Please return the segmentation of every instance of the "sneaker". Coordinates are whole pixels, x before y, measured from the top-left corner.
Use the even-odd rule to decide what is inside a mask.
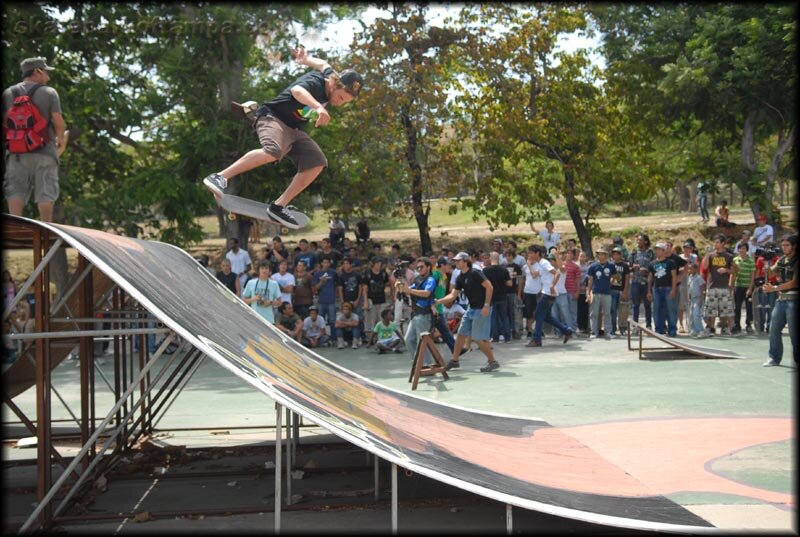
[[[337,347],[337,349],[343,349],[344,347],[345,346],[343,341],[339,341]]]
[[[603,336],[605,340],[610,340],[614,337],[610,334],[606,334]]]
[[[480,369],[481,372],[490,372],[499,369],[499,364],[495,359],[494,361],[488,362],[487,365],[481,368]]]
[[[354,341],[352,345],[352,349],[359,349],[360,345],[358,342]]]
[[[398,354],[403,352],[402,351],[400,348],[395,348],[394,347],[393,352]]]
[[[713,337],[714,335],[714,333],[710,330],[707,328],[705,328],[703,333],[704,337]]]
[[[702,337],[702,332],[696,331],[692,331],[690,335],[693,338],[697,339],[701,337]]]
[[[529,347],[540,347],[542,346],[541,342],[538,342],[534,340],[531,340],[524,346]]]
[[[460,364],[459,361],[451,359],[445,366],[445,370],[450,371],[448,370],[456,369],[460,368]]]
[[[726,326],[721,329],[720,335],[724,336],[731,335],[732,335]]]
[[[770,367],[779,366],[779,362],[775,360],[770,358],[761,365],[764,367]]]
[[[754,332],[754,330],[752,326],[746,326],[746,333],[749,334],[753,334]]]
[[[288,210],[288,207],[284,207],[273,203],[271,203],[267,212],[270,217],[284,226],[294,229],[299,229],[300,227],[298,223]]]
[[[212,173],[203,180],[204,186],[217,196],[224,196],[228,183],[227,179],[217,173]]]

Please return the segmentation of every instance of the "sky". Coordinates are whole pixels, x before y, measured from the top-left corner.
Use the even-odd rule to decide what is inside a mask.
[[[297,32],[300,43],[310,50],[318,48],[326,50],[335,50],[342,52],[347,50],[356,32],[360,30],[360,24],[356,21],[348,20],[329,25],[321,32]],[[572,52],[579,49],[596,49],[599,45],[599,41],[595,38],[589,38],[577,32],[570,35],[560,37],[558,48],[566,52]],[[454,2],[453,4],[430,5],[429,10],[430,19],[433,24],[442,23],[446,15],[455,16],[462,6]],[[377,17],[386,12],[376,7],[369,6],[362,15],[361,20],[367,25],[373,22]],[[591,55],[593,62],[602,69],[605,65],[600,54],[596,53]]]

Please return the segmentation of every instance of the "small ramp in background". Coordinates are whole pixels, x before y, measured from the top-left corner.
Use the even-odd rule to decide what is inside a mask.
[[[644,351],[670,351],[679,350],[699,357],[717,359],[739,359],[743,357],[735,352],[691,344],[681,339],[674,338],[663,335],[632,320],[628,320],[629,326],[627,335],[628,341],[628,350],[639,350],[639,359],[643,359]],[[644,336],[645,334],[671,346],[669,347],[644,347]],[[638,329],[638,348],[633,347],[631,343],[632,334],[634,329]]]

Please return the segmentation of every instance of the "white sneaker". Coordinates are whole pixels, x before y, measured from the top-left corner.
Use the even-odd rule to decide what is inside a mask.
[[[761,365],[764,367],[770,367],[779,366],[779,362],[775,361],[775,360],[770,358]]]
[[[344,347],[344,342],[341,340],[339,340],[337,347],[337,349],[343,349]]]
[[[359,349],[360,346],[359,343],[354,341],[352,345],[352,349]]]

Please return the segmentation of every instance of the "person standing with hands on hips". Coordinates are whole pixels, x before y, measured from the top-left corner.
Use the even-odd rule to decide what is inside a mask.
[[[784,255],[780,257],[776,263],[769,268],[769,273],[778,273],[779,281],[776,285],[768,282],[764,284],[764,292],[769,294],[779,293],[772,312],[769,333],[769,358],[762,366],[769,367],[780,365],[783,353],[782,330],[787,324],[795,362],[797,364],[797,313],[798,281],[797,258],[796,254],[797,234],[784,238],[781,242],[781,248]]]
[[[452,289],[446,296],[436,301],[436,305],[440,303],[449,307],[463,290],[467,294],[469,308],[462,318],[458,330],[452,358],[445,367],[449,370],[460,367],[459,358],[465,342],[469,336],[475,341],[480,349],[488,359],[488,363],[480,369],[481,373],[498,370],[500,365],[494,357],[489,341],[491,330],[491,304],[493,288],[491,283],[482,272],[473,268],[469,254],[465,252],[460,252],[453,258],[460,272]]]

